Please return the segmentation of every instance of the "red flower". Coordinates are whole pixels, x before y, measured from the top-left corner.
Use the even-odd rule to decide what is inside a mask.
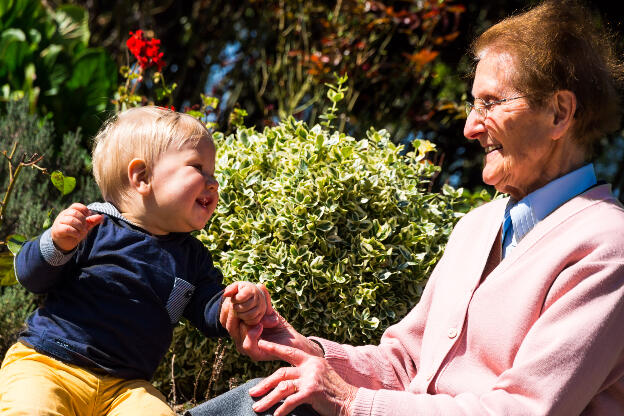
[[[155,38],[147,40],[142,30],[138,30],[134,32],[129,32],[130,36],[126,43],[127,48],[136,58],[142,70],[144,70],[152,66],[156,66],[157,70],[160,72],[166,63],[162,58],[163,57],[163,53],[159,51],[160,40]]]
[[[176,111],[175,107],[172,105],[168,106],[158,106],[157,108],[161,109],[166,110]]]

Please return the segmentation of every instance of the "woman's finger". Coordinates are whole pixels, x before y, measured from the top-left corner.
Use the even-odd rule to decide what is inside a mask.
[[[281,367],[272,374],[262,380],[256,385],[249,390],[249,394],[253,397],[257,397],[266,394],[271,390],[275,389],[282,381],[289,380],[293,380],[297,379],[300,375],[300,371],[295,367]]]
[[[244,325],[236,316],[236,314],[230,311],[228,313],[226,309],[225,324],[223,325],[226,329],[232,338],[236,345],[237,350],[242,342],[243,336],[243,330],[242,325]],[[229,298],[225,298],[221,309],[226,308],[230,309]]]
[[[248,326],[241,321],[241,342],[239,351],[244,354],[250,357],[253,361],[267,360],[263,353],[259,350],[257,346],[258,340],[262,334],[263,328],[262,324],[258,324],[253,326]]]
[[[304,363],[310,356],[310,355],[300,349],[275,343],[261,339],[258,342],[258,349],[262,351],[266,354],[275,358],[285,361],[294,366],[298,366]]]
[[[305,403],[305,395],[300,393],[295,393],[285,398],[283,404],[274,411],[273,416],[287,416],[299,406]]]
[[[253,410],[257,412],[261,412],[270,408],[282,400],[286,400],[292,395],[298,392],[297,379],[288,379],[281,381],[265,396],[253,405]]]

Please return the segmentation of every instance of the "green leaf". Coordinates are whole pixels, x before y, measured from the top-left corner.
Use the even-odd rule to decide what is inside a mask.
[[[62,172],[58,171],[54,171],[50,176],[51,177],[51,181],[56,188],[60,191],[63,196],[68,194],[72,192],[76,185],[76,178],[68,176],[64,176]]]
[[[14,271],[13,263],[14,257],[10,252],[0,252],[0,286],[7,286],[16,284],[17,280]]]
[[[61,5],[56,8],[54,18],[57,23],[61,42],[67,47],[70,52],[76,48],[86,47],[88,43],[90,35],[88,24],[88,13],[81,7],[73,5]]]
[[[116,79],[108,74],[116,74],[117,71],[113,62],[105,50],[100,48],[89,48],[76,55],[71,67],[72,73],[66,85],[68,95],[73,95],[75,100],[79,102],[84,102],[87,107],[99,112],[106,110],[108,103],[108,95],[116,83]]]
[[[19,252],[24,244],[26,243],[27,239],[26,237],[20,234],[12,234],[7,237],[7,247],[14,256],[16,256]]]
[[[3,67],[4,65],[3,71],[13,72],[22,66],[29,51],[29,46],[23,31],[19,29],[11,28],[2,32],[0,36],[0,62]]]

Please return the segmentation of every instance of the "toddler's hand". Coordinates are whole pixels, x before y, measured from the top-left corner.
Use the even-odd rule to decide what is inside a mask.
[[[260,323],[267,312],[273,312],[270,302],[261,287],[250,282],[242,281],[232,283],[225,288],[223,296],[230,298],[230,302],[227,303],[227,307],[229,307],[234,311],[236,316],[248,326],[254,326]]]
[[[86,236],[89,231],[95,226],[102,222],[104,217],[100,214],[95,214],[88,209],[85,205],[78,203],[74,203],[68,208],[62,211],[56,218],[51,228],[51,236],[54,243],[57,248],[63,251],[68,252],[74,249]]]

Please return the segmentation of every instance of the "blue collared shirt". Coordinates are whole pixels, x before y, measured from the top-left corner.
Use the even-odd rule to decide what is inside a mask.
[[[503,258],[508,254],[534,226],[561,205],[596,184],[597,182],[593,165],[591,163],[554,180],[526,196],[518,202],[510,198],[506,208],[503,224],[503,245],[502,250]],[[511,228],[512,232],[507,232]]]

